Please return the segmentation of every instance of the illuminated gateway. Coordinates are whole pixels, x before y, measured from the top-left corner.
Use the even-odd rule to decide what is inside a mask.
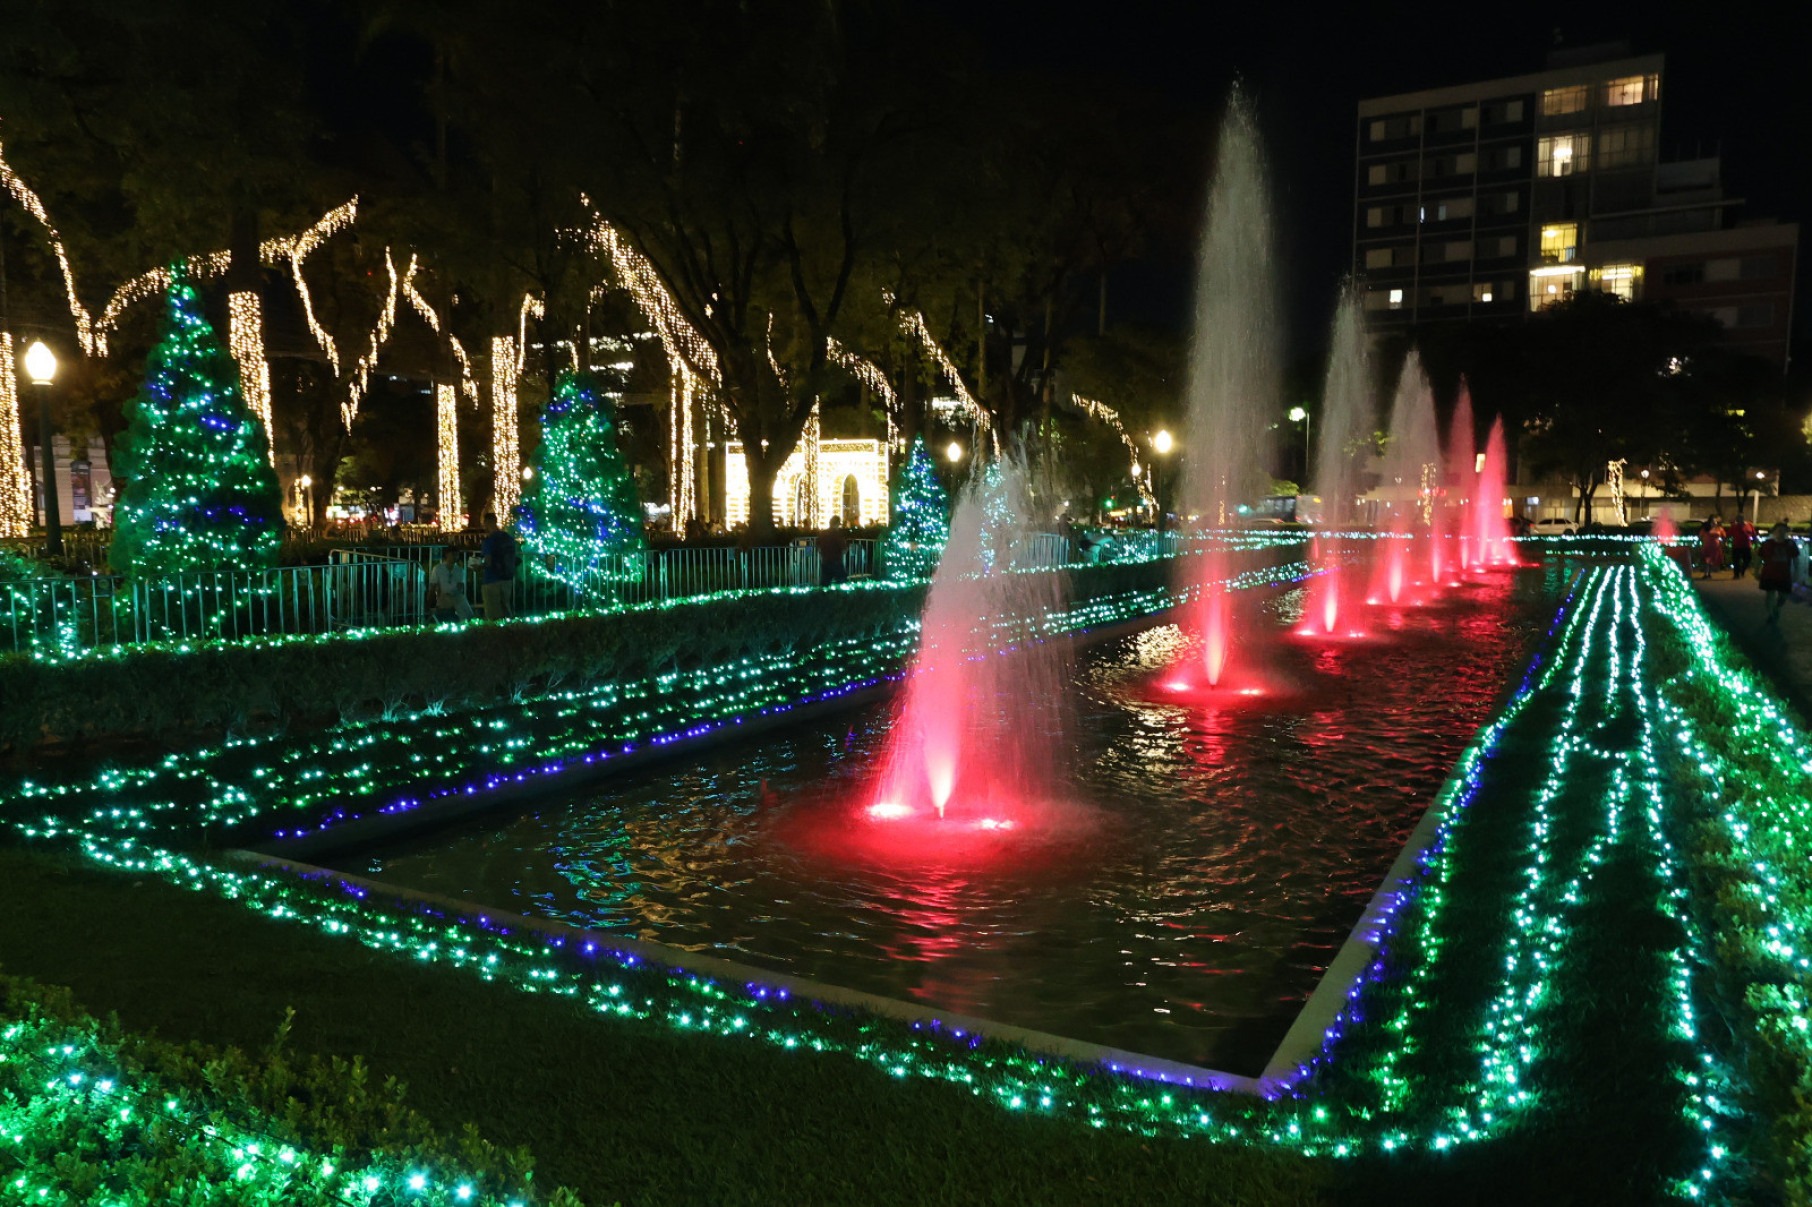
[[[773,504],[775,524],[785,527],[823,528],[833,516],[841,516],[846,527],[871,526],[889,522],[888,465],[885,441],[875,438],[826,438],[815,442],[813,451],[803,439],[781,466],[774,483]],[[726,449],[725,478],[726,519],[732,528],[748,522],[750,515],[749,481],[741,441],[730,441]]]

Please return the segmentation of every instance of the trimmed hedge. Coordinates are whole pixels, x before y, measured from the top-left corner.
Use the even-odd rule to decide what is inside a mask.
[[[485,1141],[470,1125],[458,1139],[444,1136],[404,1102],[404,1087],[393,1078],[379,1082],[360,1059],[296,1058],[285,1051],[288,1016],[263,1052],[172,1044],[132,1034],[84,1014],[68,991],[0,974],[0,1116],[8,1140],[0,1199],[49,1203],[274,1204],[337,1207],[351,1201],[456,1204],[544,1203],[556,1207],[580,1207],[578,1198],[563,1188],[535,1194],[532,1157],[524,1148],[504,1149]]]
[[[922,584],[857,583],[829,589],[799,588],[744,592],[657,604],[620,612],[517,619],[505,622],[196,645],[169,643],[94,653],[66,660],[20,656],[0,661],[0,746],[20,751],[56,742],[205,737],[260,722],[293,728],[380,716],[424,706],[476,707],[558,686],[640,677],[772,652],[810,648],[827,641],[890,632],[919,615],[926,587]],[[1169,561],[1072,568],[1063,572],[1073,600],[1163,586],[1170,576]]]

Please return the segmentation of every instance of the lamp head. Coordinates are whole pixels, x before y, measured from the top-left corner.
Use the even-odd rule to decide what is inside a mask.
[[[952,440],[948,445],[946,451],[946,455],[949,461],[953,463],[960,462],[964,455],[964,450],[958,441]]]
[[[33,342],[24,355],[24,363],[28,378],[36,385],[50,385],[54,380],[58,366],[57,355],[41,340]]]
[[[1152,445],[1155,452],[1160,455],[1167,455],[1174,446],[1174,440],[1171,433],[1166,429],[1160,429],[1152,438]]]
[[[1308,413],[1304,407],[1300,406],[1294,406],[1288,413],[1288,418],[1293,422],[1301,422],[1306,418]]]

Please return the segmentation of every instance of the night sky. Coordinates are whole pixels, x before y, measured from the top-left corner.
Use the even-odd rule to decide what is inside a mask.
[[[1548,48],[1624,40],[1635,53],[1666,54],[1661,157],[1671,160],[1722,151],[1726,194],[1748,199],[1743,215],[1805,221],[1812,186],[1812,45],[1794,4],[1340,5],[1336,13],[1303,4],[1141,0],[1088,4],[994,0],[986,5],[950,6],[951,18],[975,30],[991,65],[1010,70],[1033,64],[1118,77],[1185,109],[1216,116],[1235,77],[1254,91],[1272,159],[1294,353],[1317,352],[1338,279],[1350,266],[1355,107],[1363,98],[1543,70]],[[1154,249],[1152,262],[1115,283],[1139,317],[1162,322],[1185,311],[1190,265],[1170,249]],[[1794,333],[1806,343],[1812,259],[1802,248]],[[1204,148],[1181,147],[1179,155],[1205,155]]]

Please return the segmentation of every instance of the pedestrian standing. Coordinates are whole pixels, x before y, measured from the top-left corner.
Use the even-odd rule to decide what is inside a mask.
[[[1724,544],[1726,533],[1719,516],[1714,515],[1706,521],[1700,532],[1700,553],[1704,571],[1702,578],[1710,579],[1715,572],[1725,567]]]
[[[518,560],[518,549],[514,538],[500,526],[494,513],[488,512],[484,516],[486,535],[479,549],[483,562],[481,592],[486,620],[503,620],[513,614],[513,586]]]
[[[435,622],[473,619],[474,611],[467,597],[467,568],[458,561],[458,550],[449,544],[443,550],[442,558],[430,570],[428,586],[428,607]]]
[[[1774,524],[1769,540],[1763,542],[1759,550],[1760,564],[1759,578],[1761,588],[1768,596],[1767,624],[1777,625],[1781,607],[1792,591],[1800,552],[1797,543],[1790,538],[1788,523],[1781,521]]]
[[[842,532],[843,522],[841,516],[832,516],[828,529],[817,537],[817,549],[820,566],[821,586],[828,586],[846,582],[848,577],[846,562],[847,542]]]
[[[1740,516],[1735,519],[1730,527],[1731,561],[1734,579],[1741,579],[1747,574],[1752,561],[1754,541],[1758,533],[1754,526]]]

